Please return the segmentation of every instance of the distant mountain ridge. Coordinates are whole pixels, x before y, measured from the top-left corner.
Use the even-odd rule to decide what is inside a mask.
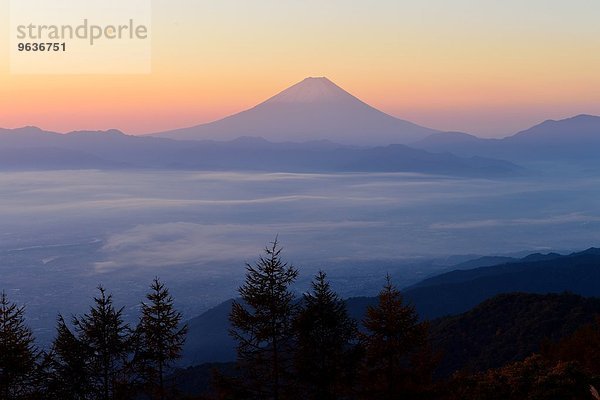
[[[295,143],[291,142],[273,143],[262,138],[240,137],[228,142],[206,141],[181,141],[163,138],[131,136],[116,130],[104,131],[84,131],[59,134],[32,127],[13,130],[0,130],[0,154],[8,154],[0,160],[0,168],[6,170],[55,169],[112,169],[137,168],[224,171],[311,172],[401,172],[477,177],[503,177],[520,175],[523,171],[520,167],[504,161],[475,157],[463,158],[448,154],[437,154],[401,145],[394,145],[370,148],[346,146],[323,140]]]
[[[547,253],[549,254],[534,253],[522,258],[502,257],[484,257],[466,262],[456,265],[452,271],[440,274],[430,278],[427,278],[416,284],[405,288],[405,292],[420,288],[435,286],[439,284],[457,283],[485,276],[490,276],[513,270],[514,264],[518,264],[530,262],[546,261],[564,257],[557,253]]]
[[[409,146],[397,144],[399,124],[404,126],[408,122],[398,120],[374,109],[324,78],[310,78],[310,84],[301,82],[249,111],[230,117],[232,121],[242,122],[239,128],[219,138],[227,141],[207,140],[176,140],[160,137],[127,135],[117,130],[101,131],[82,131],[60,134],[33,127],[14,129],[0,129],[0,152],[15,151],[0,161],[1,169],[144,168],[278,171],[285,172],[419,172],[431,174],[489,177],[522,175],[526,172],[569,173],[600,173],[600,116],[581,115],[561,120],[550,120],[503,139],[485,139],[464,133],[429,131]],[[325,133],[335,128],[328,123],[328,118],[338,119],[343,113],[361,121],[353,121],[338,139],[342,142],[348,132],[360,132],[360,138],[369,138],[368,132],[380,131],[383,145],[348,145],[332,139]],[[309,123],[315,130],[311,135],[278,135],[286,125],[297,127],[296,122]],[[303,111],[295,117],[289,116],[272,125],[273,115],[279,115],[279,106],[286,113],[291,109]],[[262,130],[253,131],[254,122],[273,128],[272,139],[261,136]],[[394,134],[381,126],[383,120],[392,123]],[[304,113],[306,107],[313,109],[308,118]],[[231,122],[223,123],[215,124],[224,127]],[[179,138],[186,135],[165,135]],[[194,133],[191,138],[202,138]]]
[[[600,151],[600,117],[582,114],[577,116],[560,120],[549,120],[514,135],[501,139],[485,139],[462,133],[438,133],[410,144],[414,147],[436,152],[449,152],[463,156],[470,156],[474,155],[504,159],[523,164],[539,162],[550,164],[557,162],[575,164],[589,164],[597,166],[600,162],[600,157],[597,156]]]
[[[341,88],[325,77],[307,78],[256,106],[250,109],[214,122],[187,128],[155,133],[152,136],[184,140],[230,140],[242,136],[258,136],[274,142],[291,141],[302,141],[324,139],[348,145],[379,146],[393,144],[406,144],[421,139],[438,131],[390,116],[365,103]]]
[[[573,140],[578,140],[582,142],[593,142],[600,143],[600,117],[586,114],[581,114],[573,117],[560,120],[548,120],[531,128],[520,132],[506,139],[519,142],[532,141],[536,142],[541,139],[547,143],[572,143]]]
[[[513,262],[461,271],[454,271],[437,276],[406,289],[403,294],[415,304],[423,318],[433,318],[465,312],[481,302],[498,294],[514,292],[539,293],[558,293],[567,291],[584,296],[600,297],[600,249],[590,247],[590,249],[568,255],[559,255],[552,253],[545,255],[535,254]]]

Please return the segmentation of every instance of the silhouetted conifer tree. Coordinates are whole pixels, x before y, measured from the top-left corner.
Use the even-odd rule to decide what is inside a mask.
[[[298,272],[295,268],[283,262],[281,258],[281,250],[276,239],[270,247],[265,248],[266,255],[261,257],[255,266],[247,265],[246,281],[238,290],[243,301],[233,303],[230,319],[232,326],[231,335],[237,342],[238,363],[243,371],[244,379],[248,384],[248,389],[254,398],[279,400],[285,398],[285,388],[289,383],[292,361],[293,322],[297,307],[294,301],[294,295],[290,290],[290,286],[297,278]]]
[[[159,279],[155,278],[150,287],[151,291],[146,295],[147,301],[141,304],[141,317],[136,332],[136,353],[134,359],[135,367],[142,379],[145,391],[153,398],[163,400],[168,397],[164,379],[170,365],[180,357],[187,332],[187,325],[181,326],[182,315],[174,309],[174,301],[167,288]]]
[[[354,348],[357,337],[356,323],[348,315],[344,301],[332,290],[324,272],[320,271],[312,283],[312,291],[304,295],[304,302],[296,320],[297,344],[295,355],[298,382],[301,388],[301,397],[305,399],[331,400],[345,398],[349,391],[353,378],[352,373],[356,363],[356,352]]]
[[[36,363],[40,353],[35,346],[32,331],[25,325],[24,316],[24,308],[10,302],[5,292],[0,294],[0,398],[19,400],[33,393],[36,369]]]
[[[92,377],[94,374],[92,363],[93,355],[90,348],[84,345],[73,333],[67,325],[63,317],[59,315],[57,323],[57,335],[53,343],[51,351],[47,358],[48,367],[50,371],[46,375],[46,391],[49,398],[67,400],[84,400],[92,397],[94,393],[94,388],[92,384]]]
[[[85,348],[84,352],[89,358],[86,362],[91,373],[90,382],[95,390],[95,398],[106,400],[111,400],[125,397],[124,391],[127,387],[127,380],[124,367],[131,349],[131,336],[129,327],[123,320],[122,314],[123,308],[116,310],[113,304],[112,295],[107,294],[103,287],[99,286],[100,296],[93,299],[95,304],[88,313],[79,318],[74,317],[73,322],[78,341]]]
[[[363,324],[366,330],[362,340],[365,351],[365,357],[363,365],[362,388],[364,392],[364,398],[381,400],[405,398],[418,398],[414,393],[416,376],[412,360],[425,343],[427,335],[427,325],[419,322],[418,316],[413,306],[404,303],[401,293],[391,282],[389,275],[386,284],[378,297],[378,304],[368,308]]]

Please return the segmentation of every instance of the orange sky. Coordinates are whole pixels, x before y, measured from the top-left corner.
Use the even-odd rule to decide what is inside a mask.
[[[484,136],[506,135],[548,118],[560,118],[581,113],[600,114],[600,23],[600,2],[596,0],[530,0],[526,1],[458,0],[383,1],[378,2],[337,0],[327,1],[224,0],[216,1],[154,0],[153,4],[152,49],[152,73],[143,75],[11,75],[8,58],[0,58],[0,126],[11,128],[30,124],[57,131],[116,128],[132,133],[152,132],[207,122],[250,107],[308,76],[326,76],[361,99],[390,114],[433,128],[465,131]],[[8,21],[9,0],[0,0],[0,26]],[[0,54],[8,54],[8,39],[0,36]]]

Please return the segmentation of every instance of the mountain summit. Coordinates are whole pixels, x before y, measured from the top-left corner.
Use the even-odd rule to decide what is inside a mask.
[[[324,104],[331,103],[337,103],[362,102],[347,92],[325,77],[309,77],[285,90],[268,100],[262,104],[293,103],[320,103]]]
[[[582,114],[570,118],[559,120],[548,120],[527,130],[520,132],[508,139],[517,142],[528,142],[545,143],[561,145],[570,144],[581,145],[592,142],[600,143],[600,117],[591,115]]]
[[[344,144],[370,146],[375,145],[404,144],[416,141],[437,132],[433,130],[393,117],[374,108],[347,92],[325,77],[307,78],[253,108],[215,122],[177,130],[153,134],[153,136],[184,140],[230,140],[244,136],[254,136],[277,142],[302,142],[318,140],[328,140]]]

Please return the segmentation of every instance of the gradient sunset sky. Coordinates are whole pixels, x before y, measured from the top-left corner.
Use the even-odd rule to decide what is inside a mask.
[[[5,29],[0,38],[0,77],[0,127],[9,128],[31,125],[62,132],[74,130],[117,128],[129,133],[153,132],[208,122],[251,107],[308,76],[325,76],[366,102],[392,115],[432,128],[464,131],[483,136],[505,136],[547,119],[557,119],[583,113],[600,115],[600,0],[222,0],[202,1],[180,0],[153,0],[152,73],[145,75],[19,75],[10,73],[8,34]],[[0,26],[8,26],[9,0],[0,0]]]

